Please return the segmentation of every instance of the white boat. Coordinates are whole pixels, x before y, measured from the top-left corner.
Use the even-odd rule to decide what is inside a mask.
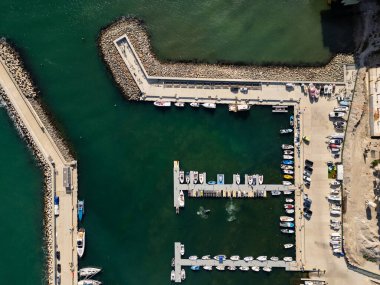
[[[341,200],[339,196],[337,196],[329,195],[328,198],[328,200],[335,201],[340,201]]]
[[[171,102],[169,101],[165,101],[161,100],[159,101],[155,101],[154,104],[155,106],[160,107],[169,107],[171,106]]]
[[[270,260],[273,261],[277,261],[280,259],[278,257],[274,256],[270,257]]]
[[[180,244],[180,253],[182,257],[185,253],[185,248],[184,244]]]
[[[280,221],[283,222],[290,222],[294,221],[294,218],[293,217],[285,216],[280,216]]]
[[[281,164],[281,169],[292,170],[294,169],[294,166],[290,165]]]
[[[281,129],[280,132],[280,134],[288,134],[293,132],[293,129]]]
[[[260,186],[262,183],[263,185],[264,177],[263,175],[259,175],[259,182]]]
[[[246,104],[237,104],[237,111],[246,111],[250,110],[250,105]]]
[[[184,179],[185,179],[184,175],[184,171],[179,171],[179,180],[181,184],[184,183]]]
[[[247,266],[241,266],[238,268],[242,271],[249,271],[249,267]]]
[[[189,260],[196,260],[199,258],[195,255],[191,256],[189,256]]]
[[[258,261],[266,261],[267,260],[267,256],[260,256],[256,258]]]
[[[238,255],[234,255],[230,257],[231,260],[236,261],[240,260],[240,256]]]
[[[345,115],[345,113],[343,112],[330,112],[329,115],[330,118],[343,118]]]
[[[292,184],[292,182],[288,181],[282,181],[282,184],[286,186],[291,186]]]
[[[185,280],[186,278],[186,273],[184,269],[181,269],[181,280]]]
[[[222,259],[224,261],[225,261],[227,257],[225,256],[227,255],[216,255],[215,257],[214,255],[214,260],[220,261],[218,260]]]
[[[283,150],[283,153],[286,155],[293,155],[294,153],[294,151],[290,150]]]
[[[225,270],[225,266],[216,266],[216,269],[220,271],[224,271]]]
[[[197,102],[194,102],[190,103],[191,108],[192,107],[195,107],[196,108],[200,106],[201,105]]]
[[[291,155],[283,155],[283,159],[288,160],[293,160],[294,157]]]
[[[337,189],[331,189],[330,194],[335,195],[339,194],[341,192]]]
[[[236,269],[236,267],[234,266],[228,266],[227,269],[231,271],[235,271]]]
[[[171,281],[175,281],[175,272],[173,269],[171,272],[170,279]]]
[[[284,248],[287,249],[294,247],[294,244],[284,244]]]
[[[201,259],[204,260],[210,260],[210,255],[205,255],[204,257],[203,255]]]
[[[248,184],[251,185],[253,184],[253,177],[254,176],[250,175],[248,177]]]
[[[285,174],[294,174],[294,172],[295,171],[291,170],[284,169],[283,172]]]
[[[285,201],[287,203],[292,203],[295,201],[291,198],[286,198]]]
[[[82,257],[84,253],[85,247],[85,230],[84,228],[80,228],[78,231],[77,236],[77,252],[79,257]]]
[[[283,191],[284,196],[285,195],[290,195],[294,193],[291,191]]]
[[[331,240],[330,239],[330,244],[333,245],[340,245],[341,243],[341,241]]]
[[[181,189],[179,195],[178,199],[179,205],[180,207],[184,207],[185,205],[185,203],[184,194],[182,190]]]
[[[198,171],[193,171],[193,183],[196,184],[198,183]]]
[[[277,190],[272,190],[271,193],[272,196],[277,196],[281,195],[281,191]]]
[[[247,256],[246,258],[245,256],[243,260],[247,262],[252,261],[255,259],[251,256]]]
[[[199,173],[199,183],[202,184],[204,183],[204,173]]]
[[[282,149],[285,150],[294,149],[294,146],[292,145],[286,144],[282,144]]]
[[[96,275],[98,273],[102,270],[101,268],[91,267],[85,267],[87,268],[83,268],[78,271],[79,276],[82,277],[88,277]]]
[[[177,107],[184,107],[185,105],[185,103],[181,102],[176,102],[173,104]]]
[[[207,271],[211,271],[212,270],[212,266],[203,266],[203,269]]]
[[[260,267],[258,266],[253,266],[251,267],[252,271],[259,272],[260,271]]]
[[[216,108],[216,104],[214,103],[203,103],[202,106],[206,108],[215,109]]]
[[[235,176],[235,180],[236,184],[238,184],[239,185],[241,181],[240,180],[240,174],[236,174]]]
[[[341,212],[342,211],[335,210],[331,210],[330,213],[331,215],[340,216]]]
[[[341,145],[343,141],[340,139],[330,139],[329,144]]]
[[[332,139],[344,139],[344,133],[336,133],[332,135],[329,137]]]
[[[188,185],[190,182],[190,174],[187,172],[185,176],[185,180]]]
[[[284,257],[283,260],[287,262],[289,262],[293,261],[293,258],[291,257]]]
[[[338,106],[340,107],[335,107],[334,110],[334,112],[345,112],[345,114],[348,110],[348,107],[344,106]]]
[[[271,272],[272,270],[272,268],[270,267],[263,267],[263,271],[267,272]]]
[[[78,280],[78,285],[100,285],[103,283],[97,280],[88,279],[84,279],[79,281]]]
[[[340,182],[335,180],[336,181],[331,182],[330,185],[333,186],[339,186],[342,184]]]
[[[295,212],[294,209],[287,209],[284,211],[288,214],[293,214]]]

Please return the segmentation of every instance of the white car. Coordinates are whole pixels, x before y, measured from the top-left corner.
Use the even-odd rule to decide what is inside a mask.
[[[311,178],[307,176],[303,176],[303,180],[307,182],[311,183]]]

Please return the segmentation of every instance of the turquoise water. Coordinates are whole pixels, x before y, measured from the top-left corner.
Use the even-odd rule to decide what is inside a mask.
[[[293,240],[280,234],[278,226],[278,217],[282,212],[282,198],[276,199],[233,201],[212,199],[186,200],[186,209],[177,217],[172,204],[172,172],[173,160],[180,160],[184,168],[208,172],[209,178],[221,172],[231,178],[233,173],[262,172],[267,183],[281,181],[278,166],[282,156],[279,146],[283,141],[277,131],[288,124],[287,116],[279,114],[273,115],[269,108],[254,108],[246,114],[231,114],[222,106],[215,111],[184,109],[156,110],[151,104],[131,103],[121,97],[98,54],[96,39],[100,28],[121,15],[132,14],[141,16],[146,22],[153,38],[154,48],[162,58],[200,59],[234,61],[278,61],[281,53],[281,60],[287,62],[326,60],[331,55],[329,47],[325,47],[320,20],[322,11],[326,9],[325,1],[131,1],[76,1],[52,2],[44,0],[30,2],[5,0],[0,2],[0,34],[8,38],[19,47],[28,68],[42,92],[42,97],[70,143],[79,162],[79,185],[80,197],[86,200],[86,215],[84,221],[88,236],[86,254],[80,265],[89,264],[103,266],[105,271],[100,277],[104,284],[168,284],[174,241],[183,241],[189,254],[286,255],[281,244]],[[13,284],[42,284],[43,265],[42,238],[42,176],[30,154],[2,111],[0,117],[1,148],[0,187],[4,194],[1,210],[2,223],[0,248],[5,258],[0,259],[0,279]],[[187,284],[287,284],[295,276],[280,269],[268,274],[217,272],[188,273]],[[213,210],[207,220],[196,214],[201,206]],[[15,279],[21,268],[27,279]]]

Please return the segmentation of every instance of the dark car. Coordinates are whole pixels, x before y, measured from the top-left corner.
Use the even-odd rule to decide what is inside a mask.
[[[307,159],[305,159],[305,164],[308,166],[313,167],[313,162]]]
[[[231,92],[236,93],[239,91],[239,87],[233,86],[235,87],[232,87],[230,88]]]
[[[56,257],[59,261],[60,259],[60,251],[56,251]]]
[[[306,165],[304,169],[305,169],[305,171],[309,172],[311,175],[313,172],[313,168],[307,165]]]
[[[57,264],[57,272],[60,273],[61,273],[61,264]]]
[[[305,208],[310,209],[312,202],[310,199],[305,199],[304,202],[304,204],[303,204]]]
[[[310,220],[313,212],[309,209],[308,208],[304,208],[304,217],[309,220]]]

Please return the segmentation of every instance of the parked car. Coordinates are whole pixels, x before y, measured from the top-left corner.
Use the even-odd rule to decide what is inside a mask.
[[[313,172],[313,168],[307,165],[306,165],[304,169],[306,171],[310,173],[311,175]]]
[[[341,112],[330,112],[329,115],[330,118],[343,118],[345,115],[345,113]]]
[[[60,251],[56,251],[56,257],[59,261],[60,259]]]
[[[307,176],[303,176],[303,180],[307,182],[311,183],[311,178]]]
[[[313,167],[313,162],[307,159],[305,159],[305,164],[311,167]]]

